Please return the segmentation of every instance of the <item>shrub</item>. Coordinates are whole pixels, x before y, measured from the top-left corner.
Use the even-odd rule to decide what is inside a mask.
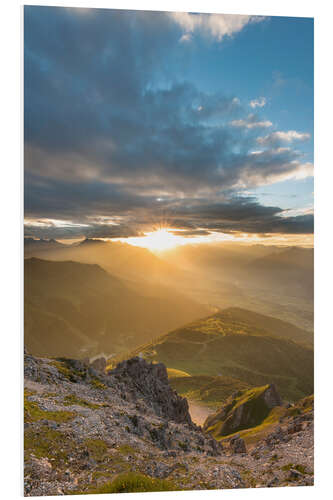
[[[87,493],[91,494],[96,493],[118,493],[141,492],[174,491],[178,489],[174,483],[170,481],[152,478],[142,474],[130,472],[130,473],[119,474],[112,482],[108,482],[98,487],[90,489]]]

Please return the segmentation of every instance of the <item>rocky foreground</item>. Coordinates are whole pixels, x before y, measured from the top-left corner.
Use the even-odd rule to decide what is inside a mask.
[[[24,487],[26,496],[58,495],[78,493],[238,488],[313,484],[313,411],[289,410],[271,434],[247,448],[241,438],[236,435],[222,444],[192,422],[186,399],[180,397],[169,385],[166,368],[163,364],[149,364],[140,358],[133,358],[120,364],[106,375],[102,365],[66,359],[42,359],[25,354],[25,464]]]

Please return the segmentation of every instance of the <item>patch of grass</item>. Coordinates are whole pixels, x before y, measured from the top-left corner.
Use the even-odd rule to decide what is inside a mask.
[[[303,465],[299,464],[288,463],[281,467],[281,470],[285,471],[289,471],[292,469],[296,470],[299,472],[303,474],[307,474],[306,469]]]
[[[36,402],[29,401],[27,396],[25,396],[24,403],[24,422],[31,422],[38,421],[43,419],[50,420],[60,423],[69,421],[75,417],[75,413],[66,411],[52,411],[42,410]]]
[[[241,473],[242,479],[252,488],[254,488],[256,486],[257,482],[255,478],[253,476],[251,471],[250,470],[244,469]]]
[[[104,390],[107,389],[107,386],[98,379],[96,378],[92,378],[91,382],[90,382],[95,388]]]
[[[36,391],[34,391],[24,388],[24,397],[32,396],[32,395],[36,394]]]
[[[123,455],[131,455],[136,453],[136,452],[133,447],[132,447],[129,445],[124,444],[124,445],[119,446],[117,449],[118,452]]]
[[[186,398],[207,403],[211,406],[217,407],[231,395],[237,391],[242,390],[249,389],[250,385],[240,380],[231,377],[223,376],[199,375],[187,376],[170,378],[169,381],[171,386],[181,395]]]
[[[92,479],[95,481],[97,481],[102,478],[105,479],[111,479],[113,474],[112,472],[103,470],[94,470],[92,473]]]
[[[71,382],[76,382],[76,378],[74,373],[73,375],[73,371],[66,366],[63,362],[57,361],[51,361],[50,364],[57,368],[58,372],[62,374],[65,378]]]
[[[278,423],[280,418],[284,415],[285,408],[281,407],[274,407],[270,412],[266,419],[259,425],[249,429],[241,430],[227,436],[228,439],[234,435],[239,434],[244,440],[247,445],[253,444],[262,439],[272,432]],[[223,441],[226,437],[224,436],[216,439]]]
[[[127,473],[121,474],[112,481],[97,487],[91,488],[85,493],[91,494],[98,493],[120,493],[143,492],[173,491],[179,490],[179,489],[174,482],[154,478],[138,473],[131,472]]]
[[[178,442],[178,446],[185,451],[188,451],[188,445],[186,443],[179,441]]]
[[[190,377],[190,375],[184,371],[176,369],[171,368],[167,368],[167,372],[168,376],[169,379],[173,378],[184,377]]]
[[[103,440],[99,439],[86,439],[83,445],[88,451],[91,456],[97,461],[102,461],[108,449],[107,445]]]
[[[263,396],[264,392],[268,389],[269,385],[261,386],[242,391],[238,391],[235,395],[230,397],[226,402],[225,409],[225,417],[224,419],[213,420],[208,430],[216,437],[227,436],[236,432],[250,427],[254,427],[258,426],[267,418],[271,411],[266,402]],[[246,424],[239,422],[235,428],[234,419],[235,412],[242,405],[243,415],[246,415]],[[210,419],[214,419],[215,417],[211,415]]]
[[[298,401],[291,407],[286,411],[286,417],[291,416],[295,416],[303,414],[308,413],[314,410],[314,396],[310,395]]]
[[[91,409],[99,409],[101,406],[97,404],[92,403],[83,399],[79,398],[74,394],[70,394],[65,397],[64,400],[63,404],[66,406],[77,405],[90,408]]]
[[[43,397],[51,398],[52,397],[58,397],[59,395],[58,393],[52,392],[48,392],[44,393],[43,391]]]
[[[42,426],[37,433],[35,429],[28,428],[24,431],[24,444],[25,460],[27,460],[30,454],[34,454],[38,458],[46,457],[53,460],[53,461],[57,466],[61,461],[66,462],[69,451],[74,445],[74,443],[68,439],[66,435],[59,431],[51,429],[47,426]]]

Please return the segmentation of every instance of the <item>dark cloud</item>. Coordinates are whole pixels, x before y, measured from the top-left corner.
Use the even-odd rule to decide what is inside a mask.
[[[122,228],[97,224],[89,219],[88,226],[38,228],[39,232],[77,234],[81,231],[87,236],[113,237],[136,234],[157,218],[167,216],[168,220],[181,221],[189,232],[246,230],[250,232],[267,232],[267,227],[280,228],[282,232],[308,232],[309,220],[279,216],[281,208],[263,207],[252,201],[245,201],[235,195],[240,188],[265,184],[305,173],[311,167],[302,165],[302,154],[291,149],[282,148],[253,153],[258,147],[256,139],[267,121],[258,114],[247,115],[236,97],[205,93],[181,78],[181,68],[187,57],[186,48],[178,42],[182,34],[181,27],[165,13],[40,7],[25,7],[25,103],[24,107],[25,157],[25,212],[27,217],[61,219],[85,225],[89,216],[117,216],[129,219]],[[167,65],[172,65],[172,74],[180,74],[179,81],[171,81]],[[38,231],[27,225],[27,231]]]
[[[68,226],[64,225],[58,226],[53,223],[47,223],[44,221],[45,226],[38,226],[29,224],[25,224],[24,231],[26,237],[30,237],[42,239],[63,239],[88,238],[120,238],[137,237],[143,235],[142,231],[138,230],[133,226],[124,224],[115,225],[99,224],[92,222],[89,226],[84,224],[73,225],[69,224]]]
[[[277,233],[300,234],[309,234],[313,233],[314,220],[313,214],[309,214],[296,216],[286,216],[284,212],[278,207],[266,206],[261,205],[251,197],[238,197],[224,203],[194,203],[189,205],[186,210],[182,209],[175,209],[173,213],[174,218],[170,218],[174,227],[192,232],[198,231],[221,232],[232,232],[236,231],[250,233]]]

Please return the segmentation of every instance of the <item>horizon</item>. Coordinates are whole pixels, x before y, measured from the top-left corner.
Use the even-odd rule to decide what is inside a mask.
[[[313,246],[313,19],[298,18],[157,12],[24,6],[25,26],[25,235],[41,239],[74,240],[89,238],[121,241],[159,251],[187,244],[232,240],[239,243],[292,246]],[[56,43],[61,33],[62,45]]]

